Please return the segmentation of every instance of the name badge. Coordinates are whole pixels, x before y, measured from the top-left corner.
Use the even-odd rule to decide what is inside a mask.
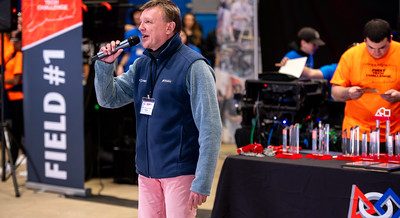
[[[152,115],[153,107],[154,109],[155,99],[153,98],[143,97],[142,100],[141,108],[140,110],[140,114],[148,115]]]

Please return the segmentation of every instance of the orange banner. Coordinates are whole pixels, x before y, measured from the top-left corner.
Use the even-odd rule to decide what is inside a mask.
[[[82,21],[81,0],[23,0],[22,5],[23,22],[22,26],[23,32],[23,47],[27,46],[65,29],[81,22]]]

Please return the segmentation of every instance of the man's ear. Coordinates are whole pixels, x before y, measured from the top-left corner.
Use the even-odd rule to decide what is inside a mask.
[[[166,28],[167,32],[165,33],[170,34],[173,32],[174,32],[176,25],[176,23],[172,21],[170,22],[168,22],[167,25],[167,30]]]

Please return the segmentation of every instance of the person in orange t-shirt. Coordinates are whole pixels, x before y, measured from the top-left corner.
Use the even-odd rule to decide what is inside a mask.
[[[10,40],[10,38],[9,33],[3,33],[0,38],[0,52],[2,48],[2,45],[4,45],[4,51],[3,56],[6,64],[10,59],[11,59],[14,52],[14,48],[13,44]],[[2,65],[2,58],[0,58],[0,65]],[[4,42],[2,44],[2,41],[4,38]]]
[[[396,42],[392,40],[391,29],[389,23],[381,19],[373,19],[364,25],[364,42],[350,48],[342,55],[337,68],[331,81],[332,87],[332,96],[334,100],[346,102],[345,111],[342,128],[348,132],[351,127],[360,126],[360,133],[368,132],[376,129],[376,124],[377,116],[382,116],[390,120],[390,135],[400,131],[400,64],[400,43]],[[380,121],[380,141],[385,143],[385,121]]]
[[[12,32],[11,38],[10,40],[13,44],[15,50],[10,60],[6,63],[5,67],[4,80],[5,94],[4,105],[5,119],[11,121],[10,129],[14,140],[11,141],[11,152],[14,165],[19,154],[19,148],[23,149],[23,147],[21,146],[24,133],[23,118],[23,96],[22,87],[23,59],[23,55],[21,49],[21,32],[17,30]]]

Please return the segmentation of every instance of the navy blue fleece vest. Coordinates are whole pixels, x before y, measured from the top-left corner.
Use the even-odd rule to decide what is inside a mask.
[[[149,177],[156,178],[163,178],[194,174],[199,154],[199,149],[198,138],[199,134],[193,119],[190,103],[190,97],[187,91],[186,78],[190,67],[193,62],[200,59],[204,59],[203,57],[186,46],[182,44],[178,34],[176,34],[169,43],[167,47],[155,58],[146,51],[142,57],[138,60],[136,74],[134,78],[134,99],[136,111],[137,132],[136,151],[136,167],[139,174]],[[151,97],[155,99],[154,109],[151,116],[140,114],[140,110],[142,102],[142,98],[147,96],[152,89]],[[153,80],[153,89],[151,80]]]

